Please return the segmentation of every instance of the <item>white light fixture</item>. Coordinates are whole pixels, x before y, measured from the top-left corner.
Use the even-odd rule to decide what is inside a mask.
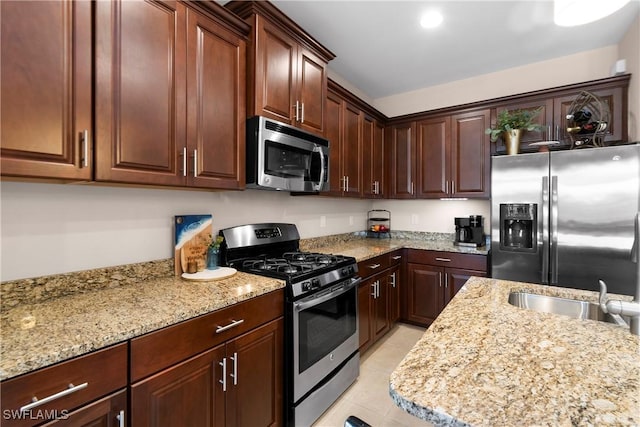
[[[434,28],[438,26],[443,22],[443,18],[442,14],[435,10],[431,10],[424,13],[420,20],[420,25],[424,28],[429,29]]]
[[[556,25],[563,26],[576,26],[586,24],[603,18],[615,12],[625,6],[630,0],[554,0],[554,21]]]

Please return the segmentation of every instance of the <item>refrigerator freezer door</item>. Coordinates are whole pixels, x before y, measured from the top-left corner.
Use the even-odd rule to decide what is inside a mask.
[[[544,230],[549,227],[544,215],[549,210],[544,199],[549,190],[549,153],[534,153],[514,156],[497,156],[492,158],[491,235],[491,274],[494,278],[535,283],[548,283],[548,277],[544,255],[548,249]],[[528,242],[520,247],[516,244],[509,246],[510,239],[505,229],[512,226],[511,231],[523,228],[512,219],[505,218],[521,218],[526,219],[532,207],[535,211],[535,235],[532,242]],[[501,235],[504,240],[501,245]]]
[[[599,278],[606,282],[610,292],[631,295],[635,293],[636,266],[632,261],[631,253],[634,242],[634,219],[639,209],[640,195],[640,145],[628,145],[599,148],[552,152],[550,170],[552,206],[550,219],[551,227],[551,243],[550,264],[552,285],[597,291]]]

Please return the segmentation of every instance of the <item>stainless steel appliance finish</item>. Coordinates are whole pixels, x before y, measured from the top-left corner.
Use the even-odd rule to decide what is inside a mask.
[[[353,257],[299,251],[299,234],[294,224],[264,223],[241,226],[220,230],[224,239],[221,249],[222,262],[241,271],[282,279],[286,281],[285,315],[285,417],[287,425],[308,426],[320,416],[358,376],[359,366],[358,284],[362,281],[357,275],[357,263]]]
[[[640,145],[633,145],[492,157],[491,256],[493,278],[546,284],[597,291],[599,287],[598,280],[604,280],[612,293],[634,295],[637,277],[636,266],[632,260],[632,248],[634,244],[634,219],[640,208]]]
[[[256,116],[247,120],[246,173],[246,187],[251,188],[282,190],[296,192],[317,192],[329,189],[329,140],[286,124],[262,117]]]

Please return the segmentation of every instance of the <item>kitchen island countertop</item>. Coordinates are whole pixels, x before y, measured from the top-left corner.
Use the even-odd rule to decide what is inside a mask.
[[[390,394],[396,404],[411,414],[440,426],[545,425],[549,426],[594,425],[640,425],[640,337],[630,334],[628,328],[591,320],[582,320],[515,307],[508,303],[509,292],[523,290],[533,293],[592,301],[598,300],[595,292],[473,277],[447,306],[390,376]]]

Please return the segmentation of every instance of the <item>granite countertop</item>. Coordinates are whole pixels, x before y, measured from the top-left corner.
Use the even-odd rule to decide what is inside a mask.
[[[172,259],[31,279],[26,279],[2,283],[2,304],[0,314],[0,380],[4,380],[126,340],[284,287],[283,281],[239,272],[231,278],[214,282],[193,282],[174,277]],[[404,247],[455,252],[486,254],[487,248],[456,247],[452,243],[452,235],[435,233],[416,233],[404,232],[391,239],[369,239],[348,234],[301,240],[301,249],[352,256],[361,261]]]
[[[138,336],[284,287],[283,281],[239,272],[230,278],[218,281],[206,282],[187,281],[177,277],[154,278],[137,283],[75,294],[33,304],[22,304],[2,312],[0,319],[2,345],[0,351],[0,381]]]
[[[420,418],[442,426],[554,425],[640,425],[640,337],[630,334],[628,328],[598,321],[582,320],[515,307],[507,303],[510,291],[526,290],[533,293],[591,301],[598,301],[595,292],[473,277],[447,306],[390,376],[390,395],[399,407]]]
[[[489,249],[489,245],[479,248],[453,245],[453,237],[447,234],[433,233],[404,233],[392,238],[359,238],[343,240],[328,239],[320,240],[317,243],[304,245],[301,242],[302,249],[307,250],[312,250],[324,253],[330,253],[356,257],[358,262],[368,259],[403,248],[461,253],[481,255],[487,255]]]

